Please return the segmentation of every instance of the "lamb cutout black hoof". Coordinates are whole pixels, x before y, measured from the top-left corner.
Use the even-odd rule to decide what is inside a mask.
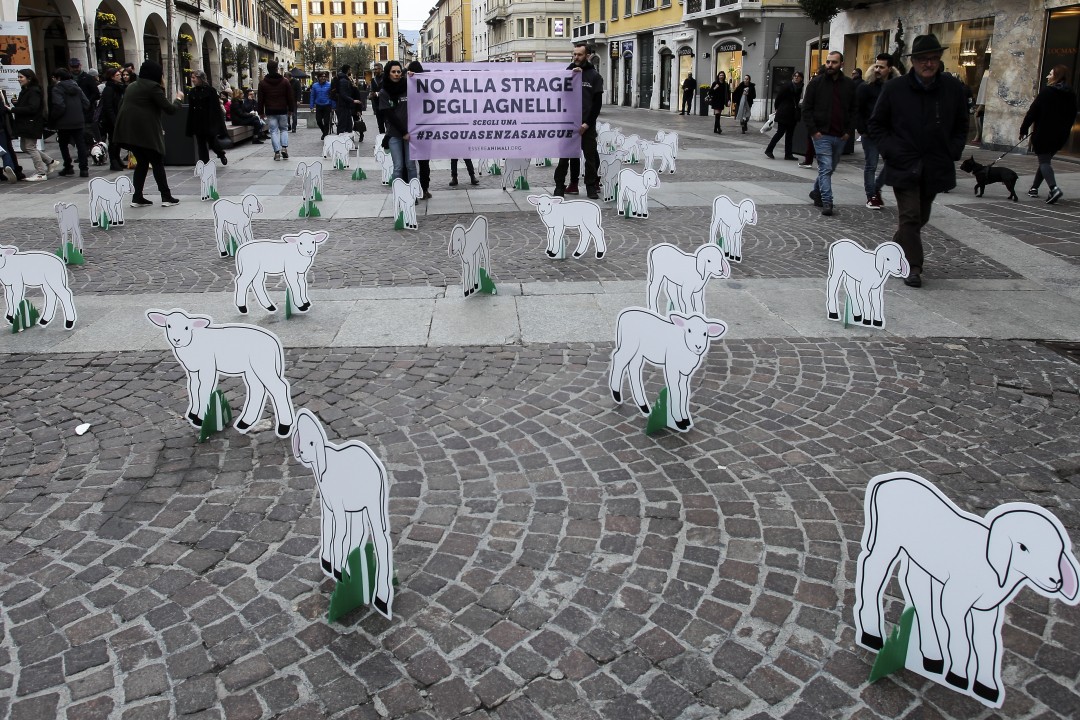
[[[996,703],[999,696],[999,691],[996,689],[988,687],[976,680],[972,688],[975,695],[986,700],[991,703]]]
[[[647,405],[639,405],[639,409],[642,414],[646,416],[646,417],[650,415],[651,411],[650,407]]]
[[[576,259],[580,258],[585,254],[583,253],[579,253],[575,251],[572,256]]]
[[[683,419],[681,420],[676,420],[675,424],[677,428],[681,431],[687,430],[690,426],[690,419]]]
[[[829,312],[828,315],[828,319],[831,320],[839,320],[839,316],[838,313],[834,312]]]
[[[862,316],[860,315],[853,315],[853,319],[852,317],[854,323],[861,323],[862,321]]]
[[[612,390],[612,396],[616,403],[621,403],[622,401],[621,392],[617,390]]]
[[[336,581],[341,581],[342,579],[342,574],[340,570],[333,570],[333,575]]]
[[[923,666],[925,671],[934,674],[941,674],[944,670],[944,659],[938,659],[934,660],[924,657],[923,660]]]
[[[244,431],[251,427],[251,425],[242,420],[238,420],[235,426],[238,431]]]
[[[5,315],[6,321],[10,324],[14,324],[14,317],[10,315]]]
[[[954,673],[950,670],[946,675],[946,682],[955,687],[966,690],[968,685],[967,677],[960,676]]]
[[[874,327],[883,327],[883,321],[879,320],[874,320],[872,323]]]
[[[193,413],[189,413],[187,417],[192,424],[197,428],[201,428],[202,426],[203,420]]]
[[[862,324],[866,326],[870,326],[872,324],[872,320],[869,318],[865,318],[862,320]]]
[[[74,325],[74,321],[72,320],[65,320],[65,329],[72,329]]]
[[[310,302],[306,302],[297,308],[298,313],[299,312],[307,312],[310,308],[311,307]]]
[[[51,321],[52,320],[45,319],[43,318],[38,321],[38,325],[43,327],[48,325]]]
[[[328,572],[332,572],[332,566],[329,560],[322,558],[321,561],[321,566],[324,571]]]
[[[277,424],[276,435],[281,438],[288,437],[291,431],[291,425],[287,424]]]
[[[605,252],[597,251],[595,255],[597,259],[601,259],[605,256]]]
[[[220,251],[219,253],[222,258],[228,257],[228,252],[226,251]]]
[[[388,615],[388,607],[385,601],[380,598],[374,597],[372,603],[377,611],[384,615]]]
[[[275,312],[276,310],[276,306],[272,303],[265,308],[269,312]]]
[[[549,258],[556,258],[558,254],[550,250],[547,250],[546,253]]]
[[[882,637],[868,633],[864,631],[861,636],[860,640],[860,644],[872,650],[878,651],[882,649],[884,644]]]
[[[246,305],[240,305],[242,306],[238,306],[238,311],[242,314],[247,314],[248,310]]]
[[[737,262],[741,262],[741,255],[737,255],[732,259]]]

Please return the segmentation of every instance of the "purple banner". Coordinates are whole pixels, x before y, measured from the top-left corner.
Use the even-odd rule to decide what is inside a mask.
[[[415,74],[409,78],[408,100],[411,159],[573,157],[580,155],[581,75],[558,64],[515,63],[511,64],[490,64],[485,69],[471,63],[462,68]]]

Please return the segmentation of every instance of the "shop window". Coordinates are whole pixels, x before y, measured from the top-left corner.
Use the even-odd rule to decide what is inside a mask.
[[[939,41],[947,47],[942,57],[946,72],[956,75],[970,90],[973,98],[978,96],[980,86],[989,75],[992,52],[992,44],[994,25],[994,17],[989,17],[962,21],[930,25],[930,32],[938,37]]]
[[[310,14],[317,15],[323,14],[323,2],[320,0],[312,0],[309,5],[310,9]]]
[[[878,54],[890,51],[890,30],[882,30],[846,36],[844,45],[845,59],[844,69],[848,73],[857,68],[862,69],[864,73],[864,78],[869,78],[868,70],[874,63]]]
[[[366,8],[366,2],[361,1],[359,2],[352,2],[352,10],[353,14],[358,15],[363,15],[367,13]]]
[[[655,0],[640,0],[639,12],[645,12],[653,10],[656,8]]]
[[[336,1],[330,3],[331,14],[336,15],[341,15],[345,14],[345,3]]]
[[[322,23],[311,23],[311,36],[317,39],[321,39],[325,38],[325,25]]]
[[[367,23],[361,22],[355,22],[353,25],[353,34],[354,38],[361,39],[368,38]]]
[[[1080,64],[1077,60],[1080,49],[1080,4],[1049,11],[1042,67],[1038,80],[1040,87],[1045,84],[1045,78],[1053,67],[1063,64],[1067,69],[1066,81],[1074,90],[1080,82]],[[1069,140],[1061,152],[1066,155],[1080,156],[1080,124],[1075,123]]]
[[[332,37],[335,39],[343,39],[346,37],[345,30],[345,23],[332,23]]]

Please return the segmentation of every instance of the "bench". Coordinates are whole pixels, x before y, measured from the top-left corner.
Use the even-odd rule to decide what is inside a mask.
[[[254,134],[254,130],[252,126],[246,125],[229,125],[227,128],[228,135],[234,146],[238,145],[239,143],[252,138]]]

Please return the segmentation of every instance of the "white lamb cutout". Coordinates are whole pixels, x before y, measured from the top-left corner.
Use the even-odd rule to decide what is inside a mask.
[[[81,252],[83,248],[83,240],[77,206],[70,203],[56,202],[53,207],[58,221],[60,236],[61,248],[70,243]]]
[[[5,317],[9,323],[14,323],[19,304],[25,299],[26,287],[39,287],[44,295],[44,305],[38,325],[45,326],[52,320],[58,303],[64,308],[65,329],[72,329],[77,318],[72,293],[68,285],[68,274],[64,261],[55,254],[42,251],[20,251],[14,246],[0,245],[0,284],[4,285],[6,308]]]
[[[704,288],[711,278],[730,278],[730,266],[719,247],[711,243],[702,245],[692,254],[685,253],[673,244],[661,243],[650,248],[648,255],[648,270],[647,303],[650,310],[660,312],[660,293],[664,289],[669,299],[683,315],[689,312],[705,316],[706,312],[703,294]]]
[[[604,152],[604,151],[611,152],[619,148],[621,144],[621,132],[617,129],[613,129],[609,127],[605,129],[601,130],[598,124],[597,133],[597,141],[599,151]]]
[[[475,173],[478,177],[486,173],[490,173],[490,166],[491,160],[480,158],[473,159],[473,164],[475,169]]]
[[[829,268],[827,294],[827,311],[829,320],[840,320],[839,307],[839,290],[842,281],[852,308],[852,318],[854,322],[884,328],[884,285],[889,276],[906,278],[910,269],[902,248],[896,243],[891,241],[880,244],[874,251],[866,250],[850,239],[840,239],[829,246]]]
[[[622,141],[618,148],[628,151],[629,155],[624,162],[631,164],[640,160],[641,152],[640,147],[641,137],[635,134],[622,136]]]
[[[383,145],[383,141],[385,137],[385,133],[380,133],[375,136],[374,140],[373,151],[375,153],[379,152],[380,150],[384,150]],[[385,150],[386,153],[389,154],[389,150]]]
[[[754,201],[748,198],[743,200],[737,205],[726,195],[721,195],[714,198],[710,225],[709,242],[715,242],[719,233],[723,240],[724,254],[734,262],[741,262],[743,242],[742,235],[744,228],[748,225],[757,225],[758,217]]]
[[[150,309],[145,314],[152,324],[162,327],[176,358],[186,371],[189,400],[187,419],[194,427],[199,428],[220,374],[243,377],[247,392],[243,409],[235,425],[236,430],[245,435],[260,418],[268,393],[273,404],[277,424],[275,433],[279,437],[287,437],[292,430],[294,415],[288,380],[284,376],[284,353],[279,339],[272,333],[257,326],[245,324],[230,324],[211,326],[212,319],[207,316],[189,314],[183,310],[175,308],[169,311]]]
[[[332,143],[330,148],[332,165],[336,167],[340,166],[346,168],[350,168],[350,152],[355,148],[355,144],[350,136],[346,135],[337,139]]]
[[[227,244],[230,236],[236,239],[239,245],[254,241],[251,223],[252,216],[263,211],[261,203],[255,195],[247,195],[239,202],[221,199],[214,203],[213,208],[215,227],[215,238],[220,255],[225,258],[228,254]]]
[[[316,188],[321,195],[323,187],[323,178],[322,180],[323,164],[319,161],[314,161],[310,163],[299,162],[294,176],[303,178],[303,200],[305,205],[316,201]]]
[[[479,290],[481,285],[480,269],[483,268],[490,273],[490,262],[488,240],[488,219],[482,215],[478,215],[467,229],[461,224],[456,224],[452,229],[448,249],[448,255],[451,259],[460,257],[462,265],[462,284],[463,294],[466,298]]]
[[[268,240],[258,240],[247,243],[238,249],[235,257],[237,272],[235,291],[235,301],[240,313],[247,314],[247,297],[249,289],[253,290],[257,299],[267,311],[274,312],[276,308],[267,295],[265,285],[267,275],[282,275],[292,296],[297,312],[306,312],[310,307],[307,283],[307,275],[320,244],[329,237],[326,231],[313,232],[305,230],[295,234],[283,235],[280,241]]]
[[[641,151],[644,164],[648,168],[652,168],[654,162],[659,158],[660,164],[658,172],[662,173],[666,170],[670,173],[675,173],[675,162],[674,155],[670,146],[665,143],[653,142],[641,140],[638,147]]]
[[[382,185],[390,185],[393,179],[394,166],[392,157],[389,152],[384,152],[381,148],[377,148],[374,157],[382,172]]]
[[[618,173],[622,169],[620,160],[613,154],[605,154],[600,156],[599,169],[599,175],[601,183],[601,196],[604,201],[609,201],[614,200],[618,178]]]
[[[373,590],[372,606],[387,619],[392,618],[394,568],[391,543],[388,504],[388,480],[385,468],[367,445],[357,439],[338,444],[329,442],[321,423],[311,411],[303,407],[297,414],[297,426],[292,438],[293,456],[303,465],[312,470],[319,488],[321,512],[320,562],[325,575],[340,580],[347,567],[348,554],[355,548],[363,547],[369,538],[375,548],[376,578]]]
[[[217,186],[217,166],[215,161],[212,159],[205,163],[201,160],[197,161],[194,171],[194,176],[200,178],[200,190],[201,200],[205,201],[212,199],[212,192]]]
[[[595,241],[595,254],[598,259],[603,258],[606,252],[606,244],[602,222],[601,209],[597,203],[587,200],[566,200],[562,197],[556,197],[548,195],[531,195],[527,198],[529,203],[535,206],[540,217],[547,229],[547,254],[549,258],[565,257],[565,232],[568,228],[577,230],[579,234],[579,242],[573,256],[578,259],[586,253],[591,241]]]
[[[1058,518],[1046,510],[1030,503],[1007,503],[991,509],[984,518],[961,510],[930,482],[914,474],[897,472],[874,477],[867,487],[864,503],[865,522],[856,578],[855,635],[860,645],[876,651],[883,647],[884,630],[882,598],[894,567],[900,564],[898,576],[906,607],[915,608],[906,661],[907,669],[959,691],[991,707],[1001,707],[1005,697],[1001,674],[1002,628],[1006,606],[1025,585],[1041,596],[1075,606],[1078,601],[1077,561],[1069,537]],[[969,671],[973,669],[976,674],[969,688]]]
[[[677,430],[685,433],[693,425],[689,409],[690,393],[690,380],[700,364],[710,345],[710,339],[723,337],[727,328],[722,321],[705,319],[698,314],[687,316],[672,312],[665,318],[644,308],[626,308],[619,314],[617,325],[617,344],[613,353],[609,379],[609,388],[616,403],[622,404],[621,388],[628,373],[632,395],[640,410],[646,417],[651,413],[642,382],[642,370],[645,360],[662,369],[668,391],[668,413]]]
[[[672,131],[666,132],[662,130],[657,132],[656,141],[670,146],[672,150],[672,155],[674,158],[678,158],[679,145],[679,136],[678,132]]]
[[[403,216],[403,224],[406,229],[417,229],[418,225],[416,213],[416,200],[422,197],[423,192],[418,178],[414,178],[408,183],[400,178],[395,178],[392,186],[393,210],[395,219],[399,214]]]
[[[600,120],[598,120],[596,124],[595,128],[598,134],[610,130],[610,123]]]
[[[533,158],[532,161],[534,167],[545,167],[547,163],[547,158],[541,157],[539,158]]]
[[[507,190],[508,184],[512,189],[514,186],[514,174],[527,183],[527,177],[529,165],[529,158],[507,158],[504,163],[503,174],[503,183],[502,190]]]
[[[126,176],[121,176],[112,182],[102,177],[96,177],[90,180],[88,185],[89,197],[89,210],[92,227],[99,226],[102,213],[106,216],[110,225],[124,226],[123,196],[132,193],[133,189],[130,178]]]
[[[648,218],[648,208],[648,192],[659,185],[659,176],[655,170],[647,169],[640,173],[628,168],[623,168],[618,175],[618,197],[616,202],[619,214],[624,215],[628,206],[632,217]]]
[[[339,140],[353,138],[355,144],[358,144],[358,134],[352,133],[340,133],[333,135],[327,135],[323,140],[323,148],[322,157],[328,159],[331,155],[332,144]]]

